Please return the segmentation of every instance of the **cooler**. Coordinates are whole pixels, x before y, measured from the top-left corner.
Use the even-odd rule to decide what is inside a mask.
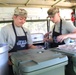
[[[49,50],[41,50],[43,49],[39,50],[40,49],[36,50],[28,50],[16,52],[12,53],[11,58],[13,65],[13,70],[15,75],[65,75],[65,71],[64,73],[65,69],[65,65],[69,64],[68,63],[68,59],[67,56],[63,55],[62,54],[57,52],[53,52]]]
[[[73,67],[76,74],[76,56],[75,54],[72,58],[73,62]]]
[[[63,49],[62,47],[62,49],[54,48],[49,49],[49,50],[57,52],[59,52],[68,56],[69,60],[68,59],[67,72],[71,75],[76,75],[76,49],[71,48],[73,49],[69,48],[69,46],[72,47],[72,45],[71,45],[67,46],[67,47]],[[75,45],[74,47],[76,47]],[[68,50],[67,48],[68,46]]]

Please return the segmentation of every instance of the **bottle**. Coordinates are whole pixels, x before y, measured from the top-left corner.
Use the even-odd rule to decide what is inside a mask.
[[[65,44],[70,44],[75,42],[73,39],[69,38],[68,38],[64,40]]]
[[[44,44],[44,49],[48,49],[49,48],[49,44],[50,43],[46,42]]]

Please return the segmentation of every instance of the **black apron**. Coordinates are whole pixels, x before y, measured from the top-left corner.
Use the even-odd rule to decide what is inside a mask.
[[[28,49],[28,45],[27,36],[27,31],[26,33],[22,27],[22,29],[25,35],[26,36],[17,36],[17,35],[13,22],[12,25],[16,38],[15,44],[12,50],[9,51],[9,53],[12,52],[16,52],[16,51]],[[13,70],[12,65],[9,65],[9,75],[14,75],[13,72]],[[9,56],[9,60],[11,61],[11,56]]]
[[[54,26],[52,38],[53,38],[53,43],[51,43],[51,48],[58,47],[58,45],[60,45],[64,44],[64,40],[63,42],[57,42],[57,36],[62,35],[62,20],[60,20],[60,29],[59,33],[57,32],[55,32],[55,26]]]
[[[27,35],[26,36],[27,32],[25,32],[22,26],[23,33],[24,32],[25,36],[17,36],[17,35],[13,22],[12,25],[16,38],[15,44],[12,50],[8,51],[11,52],[15,52],[19,50],[29,49],[28,48]]]

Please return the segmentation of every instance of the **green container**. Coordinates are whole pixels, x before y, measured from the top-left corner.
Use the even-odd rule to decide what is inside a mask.
[[[72,75],[76,75],[76,50],[74,49],[69,49],[71,50],[67,49],[60,49],[56,48],[53,48],[49,49],[49,50],[62,53],[63,54],[67,55],[68,59],[68,64],[66,68],[66,70],[68,74],[69,75],[69,74]]]
[[[67,56],[63,55],[62,54],[57,52],[53,52],[49,50],[41,50],[37,49],[39,50],[33,50],[21,51],[12,53],[11,57],[12,61],[12,62],[14,65],[13,66],[13,70],[15,75],[65,75],[64,69],[65,71],[65,65],[69,64],[68,63],[68,59]]]
[[[73,67],[76,74],[76,55],[72,57],[73,63]]]

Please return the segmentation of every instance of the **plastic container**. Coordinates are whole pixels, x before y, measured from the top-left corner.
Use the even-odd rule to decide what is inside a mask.
[[[62,54],[57,52],[53,52],[49,50],[43,50],[39,49],[37,50],[29,50],[17,52],[12,53],[11,57],[13,65],[13,67],[14,75],[65,75],[65,71],[64,73],[65,69],[65,65],[69,64],[68,63],[68,59],[67,56],[63,55]]]
[[[73,62],[73,67],[76,74],[76,56],[75,54],[72,58]]]
[[[8,75],[8,45],[6,44],[0,44],[0,75]]]

